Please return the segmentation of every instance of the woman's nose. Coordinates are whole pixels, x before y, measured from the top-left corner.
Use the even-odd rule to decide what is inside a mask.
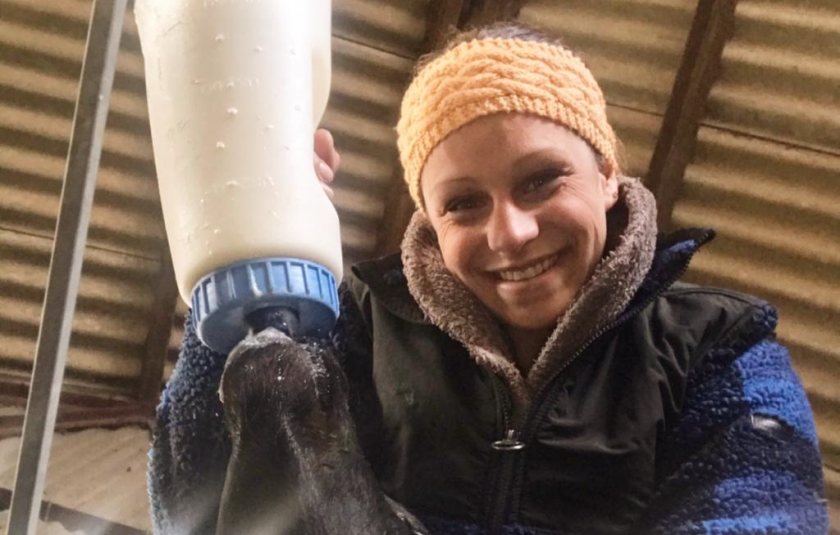
[[[487,236],[489,248],[493,251],[505,253],[518,251],[523,246],[538,235],[539,227],[535,215],[523,210],[512,204],[494,208],[488,226]]]

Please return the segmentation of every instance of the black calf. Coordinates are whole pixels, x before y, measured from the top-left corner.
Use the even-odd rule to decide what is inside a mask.
[[[349,413],[345,378],[332,353],[314,343],[300,344],[274,328],[269,328],[239,344],[229,356],[220,392],[233,445],[218,521],[218,533],[279,534],[400,534],[423,533],[423,527],[381,492],[358,445]]]

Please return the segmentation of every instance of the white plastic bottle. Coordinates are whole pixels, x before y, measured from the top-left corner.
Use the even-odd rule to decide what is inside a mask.
[[[318,182],[313,167],[313,132],[324,111],[329,93],[331,68],[331,0],[135,0],[135,13],[145,64],[146,83],[153,145],[164,218],[180,295],[192,307],[200,338],[215,350],[227,351],[248,332],[247,316],[255,310],[276,305],[295,308],[304,334],[323,332],[331,327],[337,313],[336,281],[342,277],[341,243],[337,213]]]

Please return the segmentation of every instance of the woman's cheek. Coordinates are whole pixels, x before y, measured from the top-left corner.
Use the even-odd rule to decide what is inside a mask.
[[[467,268],[466,264],[471,253],[474,248],[468,233],[452,225],[449,229],[445,229],[439,236],[439,245],[443,258],[445,267],[459,278],[463,277]]]
[[[439,247],[443,257],[445,265],[451,271],[455,262],[459,248],[458,238],[456,233],[451,232],[448,228],[444,227],[438,234],[438,239]]]

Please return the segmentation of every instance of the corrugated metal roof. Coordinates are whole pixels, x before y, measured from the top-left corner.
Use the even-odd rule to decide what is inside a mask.
[[[417,0],[384,3],[376,0],[333,0],[333,71],[332,92],[322,125],[333,132],[342,162],[333,187],[335,194],[334,202],[340,217],[345,264],[349,265],[374,255],[384,211],[385,196],[398,165],[394,129],[402,92],[424,40],[429,0]]]
[[[779,339],[790,348],[796,370],[805,384],[817,422],[835,533],[840,530],[840,388],[840,262],[840,179],[840,47],[840,6],[835,2],[818,2],[740,0],[737,8],[734,38],[724,48],[721,76],[713,87],[693,160],[686,171],[682,192],[674,208],[673,221],[678,226],[714,226],[719,232],[718,238],[696,257],[687,276],[693,281],[743,290],[761,296],[777,306],[780,312]]]
[[[4,371],[27,374],[33,357],[57,214],[91,3],[84,1],[46,3],[22,0],[4,1],[0,35],[0,157],[0,263],[2,270],[0,313],[0,366]],[[163,232],[148,131],[141,62],[136,35],[127,30],[122,42],[92,215],[67,370],[67,382],[116,393],[132,394],[145,356],[144,345],[160,265],[158,259],[163,247]]]
[[[402,90],[407,83],[415,60],[423,45],[430,0],[409,0],[401,2],[383,2],[376,0],[333,0],[333,78],[330,99],[322,125],[333,132],[342,162],[333,187],[335,194],[334,202],[340,218],[345,265],[349,265],[374,255],[384,211],[385,196],[398,165],[394,131]]]
[[[0,43],[8,51],[0,71],[6,96],[0,104],[0,137],[4,145],[3,157],[4,171],[8,171],[19,180],[3,180],[0,192],[0,213],[4,227],[51,238],[56,217],[84,47],[85,33],[78,31],[78,16],[86,17],[89,9],[88,2],[74,2],[75,11],[70,13],[65,2],[58,6],[18,2],[15,9],[4,12]],[[117,67],[118,71],[114,94],[114,108],[109,117],[88,244],[155,259],[159,254],[163,229],[158,204],[146,115],[145,97],[138,69],[142,67],[136,35],[128,33],[123,39]]]
[[[625,148],[625,173],[642,177],[646,174],[692,20],[695,3],[676,0],[573,0],[561,2],[550,0],[531,0],[522,7],[519,18],[523,22],[556,34],[581,55],[603,88],[609,104],[609,117]]]
[[[79,432],[56,434],[53,441],[44,492],[44,500],[107,520],[150,531],[151,523],[145,473],[150,436],[148,431],[137,427],[127,427],[115,430],[91,429]],[[0,441],[0,488],[12,489],[21,439],[14,437]]]
[[[146,322],[153,297],[150,291],[157,273],[157,262],[127,254],[87,247],[83,275],[80,286],[67,372],[67,382],[95,385],[129,393],[140,369],[147,327]],[[42,306],[43,296],[52,244],[51,240],[40,236],[0,229],[0,272],[4,273],[0,286],[0,334],[3,370],[27,374],[33,355]]]
[[[824,2],[778,1],[771,2],[742,0],[737,6],[736,37],[724,50],[724,62],[720,80],[713,89],[708,108],[707,123],[801,146],[840,153],[840,92],[837,87],[840,75],[840,11],[835,3]]]
[[[403,87],[407,82],[414,61],[342,38],[335,37],[333,41],[333,86],[327,111],[322,124],[334,133],[337,148],[341,154],[341,165],[333,187],[335,194],[334,203],[339,213],[346,264],[352,263],[373,256],[384,210],[385,194],[395,174],[397,159],[394,127]]]
[[[411,59],[415,58],[421,52],[426,28],[425,22],[430,4],[430,0],[402,0],[398,2],[383,2],[379,0],[333,0],[333,31],[334,35],[370,48]]]

